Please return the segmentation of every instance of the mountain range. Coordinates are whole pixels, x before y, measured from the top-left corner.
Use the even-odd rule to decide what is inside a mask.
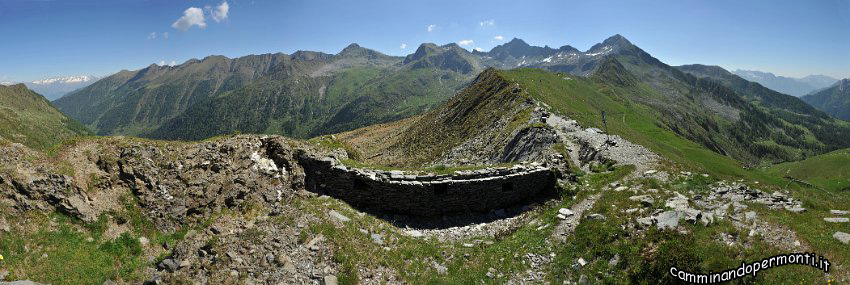
[[[835,83],[838,79],[823,75],[809,75],[802,78],[794,78],[774,75],[773,73],[749,70],[737,70],[731,72],[747,80],[761,84],[766,87],[787,94],[799,97],[812,93],[815,91],[828,87]]]
[[[96,76],[86,75],[81,75],[79,76],[67,76],[55,77],[39,80],[24,83],[27,87],[35,92],[40,94],[48,100],[53,101],[65,95],[70,92],[87,86],[95,82],[100,78]],[[14,85],[14,82],[2,82],[0,85]]]
[[[55,101],[59,109],[102,135],[130,135],[166,139],[201,139],[228,133],[270,133],[305,138],[351,130],[379,123],[389,122],[420,114],[446,101],[485,68],[491,67],[499,69],[534,68],[586,77],[596,74],[595,79],[607,83],[596,88],[617,90],[613,96],[648,107],[662,115],[652,120],[680,136],[700,144],[713,151],[753,164],[801,159],[808,156],[850,145],[850,125],[832,118],[798,99],[750,82],[719,67],[695,66],[670,67],[619,35],[615,35],[583,52],[568,45],[557,48],[531,46],[519,39],[514,39],[487,52],[470,52],[455,44],[439,45],[425,43],[407,57],[394,57],[353,44],[334,55],[300,50],[290,55],[280,53],[248,56],[232,59],[221,56],[212,56],[174,66],[153,65],[137,71],[122,71]],[[603,105],[598,107],[585,116],[605,111]]]

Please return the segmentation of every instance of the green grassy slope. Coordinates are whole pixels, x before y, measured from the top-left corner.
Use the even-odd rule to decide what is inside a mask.
[[[137,71],[122,71],[59,99],[54,102],[61,111],[87,125],[101,135],[121,134],[130,135],[137,135],[154,129],[167,120],[183,112],[188,106],[217,94],[238,88],[263,75],[285,68],[296,69],[299,65],[291,61],[288,55],[280,54],[266,54],[231,59],[221,56],[212,56],[199,60],[192,60],[177,66],[163,66],[153,65]]]
[[[803,180],[819,187],[832,191],[841,191],[850,192],[850,149],[843,149],[816,156],[801,161],[778,164],[767,168],[766,172],[776,176],[788,176]]]
[[[634,46],[631,52],[618,54],[614,57],[642,83],[650,87],[660,96],[646,98],[638,96],[633,97],[634,101],[643,103],[664,114],[663,120],[667,128],[688,139],[699,143],[714,151],[737,159],[751,166],[803,159],[812,155],[850,146],[850,126],[826,117],[822,113],[807,106],[795,98],[763,88],[755,89],[728,83],[722,78],[693,76],[663,63]]]
[[[29,90],[22,84],[8,86],[0,86],[0,137],[13,142],[17,142],[36,149],[46,149],[61,142],[66,139],[80,135],[88,135],[92,133],[79,123],[65,116],[57,110],[42,96]]]
[[[509,82],[496,69],[488,69],[481,73],[471,85],[461,91],[445,103],[413,120],[395,142],[387,146],[388,152],[399,154],[392,164],[394,166],[417,166],[435,161],[447,151],[472,138],[486,136],[490,144],[483,146],[489,151],[500,151],[516,129],[528,123],[533,105],[526,103],[529,98],[520,92],[515,92]],[[500,125],[500,122],[507,122],[503,127],[493,128]]]

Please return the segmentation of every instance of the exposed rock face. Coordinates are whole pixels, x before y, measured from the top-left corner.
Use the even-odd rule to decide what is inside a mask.
[[[7,147],[0,147],[0,173],[0,199],[3,203],[19,210],[57,210],[90,222],[96,220],[99,212],[93,209],[91,198],[82,188],[74,183],[71,178],[66,175],[55,174],[56,170],[32,163],[39,154],[33,152],[19,144],[13,144]]]
[[[141,204],[160,225],[175,225],[188,218],[192,220],[202,218],[225,207],[233,207],[247,201],[258,201],[265,204],[272,204],[303,186],[303,170],[294,162],[293,151],[281,137],[249,137],[245,136],[221,141],[208,142],[182,147],[155,148],[141,144],[132,144],[117,151],[117,160],[113,161],[101,159],[97,161],[98,166],[131,190],[139,199]]]
[[[545,123],[554,129],[571,152],[575,163],[587,170],[588,166],[594,163],[612,161],[624,165],[633,165],[637,167],[636,173],[641,173],[654,167],[655,163],[661,160],[661,157],[645,147],[630,142],[616,135],[609,135],[596,128],[588,128],[584,129],[574,120],[553,114],[545,117]]]
[[[66,175],[48,174],[41,173],[28,177],[22,181],[11,180],[10,182],[18,193],[12,193],[13,199],[17,201],[21,208],[26,210],[33,209],[49,209],[51,205],[56,207],[56,209],[89,222],[96,220],[97,216],[88,203],[87,195],[78,187],[70,183],[70,179]],[[0,183],[4,182],[4,178],[0,177]]]
[[[523,161],[539,161],[544,159],[546,152],[557,140],[557,136],[553,130],[543,127],[530,127],[519,130],[517,133],[508,143],[505,147],[501,156],[498,162]]]
[[[298,189],[303,189],[303,171],[294,160],[292,149],[283,137],[262,137],[240,136],[221,140],[191,144],[158,144],[120,141],[120,139],[108,139],[87,143],[64,154],[66,161],[73,166],[75,177],[54,173],[58,170],[28,163],[22,157],[34,154],[2,148],[10,154],[5,160],[16,168],[5,173],[0,172],[0,193],[18,210],[38,209],[43,210],[56,209],[88,222],[94,221],[103,213],[123,207],[117,198],[131,193],[138,198],[140,205],[158,227],[164,230],[173,229],[183,224],[201,219],[225,207],[235,207],[246,201],[273,204]],[[87,177],[96,177],[99,183],[92,181]]]
[[[503,208],[553,193],[556,178],[554,173],[548,168],[538,164],[518,165],[508,168],[491,168],[473,171],[457,172],[452,175],[424,175],[398,171],[374,171],[359,169],[349,169],[335,159],[328,157],[321,158],[302,153],[299,157],[300,163],[305,166],[307,190],[335,197],[357,206],[383,211],[421,216],[433,216],[447,213],[471,211],[476,212],[486,212],[493,209]]]

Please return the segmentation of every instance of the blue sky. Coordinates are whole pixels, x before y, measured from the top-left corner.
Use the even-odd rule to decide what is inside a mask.
[[[671,65],[695,63],[719,65],[729,69],[755,69],[788,76],[820,74],[843,78],[850,78],[850,1],[837,0],[807,1],[529,1],[326,1],[227,0],[227,13],[223,13],[222,0],[0,0],[0,81],[26,81],[64,75],[107,75],[123,69],[139,69],[156,62],[177,63],[214,54],[236,57],[251,54],[313,50],[335,53],[352,42],[393,55],[407,55],[423,42],[446,43],[472,40],[463,47],[489,49],[516,36],[531,44],[557,47],[567,44],[584,50],[614,34],[620,34],[659,59]]]

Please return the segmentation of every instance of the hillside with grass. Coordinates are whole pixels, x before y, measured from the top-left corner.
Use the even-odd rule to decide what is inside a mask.
[[[22,84],[8,86],[0,85],[0,137],[6,140],[22,144],[32,148],[44,150],[75,136],[91,135],[91,132],[78,122],[65,116],[55,108],[42,96],[30,90]]]
[[[766,172],[776,176],[787,177],[801,180],[806,183],[831,191],[841,191],[846,193],[850,193],[850,149],[843,149],[816,156],[811,157],[801,161],[783,163],[774,165],[766,168]]]
[[[473,82],[446,102],[421,115],[393,123],[372,126],[337,135],[339,139],[348,143],[363,161],[370,164],[399,167],[413,167],[443,163],[451,164],[492,163],[504,163],[513,161],[504,155],[509,142],[527,134],[520,131],[527,128],[535,128],[532,118],[532,110],[534,106],[520,88],[506,81],[500,71],[490,68],[479,74]]]
[[[836,118],[846,121],[850,121],[850,79],[844,79],[839,81],[832,86],[805,96],[801,98],[804,101]]]

